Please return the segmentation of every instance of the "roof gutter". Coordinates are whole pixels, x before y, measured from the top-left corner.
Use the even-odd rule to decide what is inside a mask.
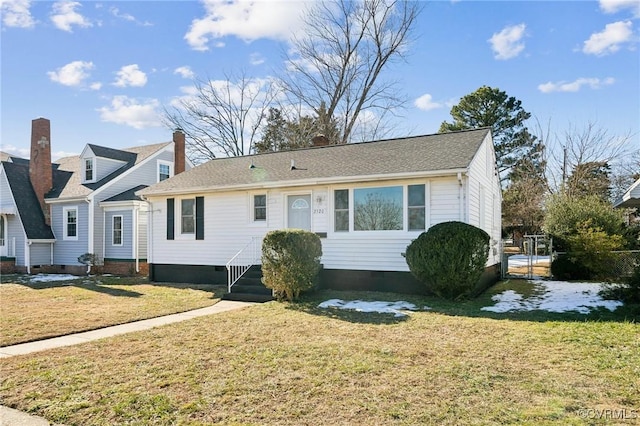
[[[190,194],[206,192],[225,192],[237,190],[256,189],[266,189],[286,187],[292,187],[307,186],[327,184],[337,184],[386,180],[393,180],[414,178],[456,176],[468,173],[468,168],[460,168],[458,169],[449,169],[445,171],[440,170],[436,171],[412,172],[389,174],[383,174],[360,176],[315,178],[296,180],[264,182],[255,182],[246,184],[223,186],[208,186],[194,187],[182,190],[150,191],[135,193],[145,199],[155,197]]]

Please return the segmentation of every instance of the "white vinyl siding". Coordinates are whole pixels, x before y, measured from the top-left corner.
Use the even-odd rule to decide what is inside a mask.
[[[53,231],[57,241],[54,248],[54,264],[59,265],[81,265],[76,259],[81,255],[89,252],[88,245],[88,204],[84,203],[79,205],[67,206],[60,204],[52,204],[52,219],[51,219]],[[75,240],[68,240],[63,238],[64,232],[65,219],[64,211],[70,207],[77,209],[78,215],[78,238]]]

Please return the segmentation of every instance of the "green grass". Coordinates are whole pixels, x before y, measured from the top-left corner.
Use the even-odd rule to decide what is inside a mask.
[[[270,303],[80,345],[0,360],[0,403],[69,425],[154,424],[202,425],[211,423],[300,425],[305,424],[448,424],[452,425],[521,424],[606,424],[606,418],[582,417],[580,410],[624,410],[632,416],[640,407],[640,325],[631,321],[630,311],[599,311],[591,315],[528,313],[508,315],[480,311],[492,294],[527,283],[501,283],[478,300],[458,304],[425,297],[393,294],[322,291],[304,298],[300,303]],[[413,312],[406,317],[317,308],[318,303],[331,298],[371,300],[406,300],[433,310]],[[634,424],[640,420],[628,419],[622,424]]]
[[[0,322],[2,329],[0,336],[0,346],[20,343],[77,332],[180,312],[212,305],[217,302],[224,291],[224,287],[216,286],[175,284],[154,285],[142,278],[94,277],[79,277],[75,280],[37,283],[31,283],[28,276],[14,275],[3,275],[0,287]]]

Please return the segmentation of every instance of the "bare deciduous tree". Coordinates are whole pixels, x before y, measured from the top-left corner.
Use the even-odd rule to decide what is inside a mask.
[[[182,129],[187,139],[187,151],[190,159],[196,163],[222,156],[240,156],[252,153],[256,142],[259,138],[259,130],[267,116],[268,110],[275,96],[271,80],[251,78],[242,73],[238,76],[225,74],[225,80],[195,80],[192,93],[173,102],[171,107],[164,109],[164,121],[167,126]]]
[[[393,81],[383,80],[381,76],[387,65],[405,56],[414,25],[421,9],[419,2],[404,0],[368,0],[356,1],[340,0],[336,2],[325,1],[314,4],[305,18],[305,34],[293,40],[293,48],[287,58],[287,70],[282,82],[292,103],[301,103],[317,112],[322,102],[326,107],[328,117],[336,119],[342,133],[338,143],[347,143],[358,130],[358,125],[365,117],[365,112],[377,122],[396,108],[403,105],[404,101]],[[363,137],[374,138],[381,129],[375,125],[369,127],[370,133]]]

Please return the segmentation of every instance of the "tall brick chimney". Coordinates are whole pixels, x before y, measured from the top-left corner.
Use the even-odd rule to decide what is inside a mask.
[[[186,156],[185,151],[185,135],[182,130],[176,129],[173,134],[174,150],[174,176],[185,171],[185,160]]]
[[[49,207],[44,203],[45,194],[51,190],[53,185],[52,180],[51,153],[51,143],[50,120],[43,118],[32,119],[31,148],[29,170],[30,180],[41,206],[47,224],[50,225],[50,220]]]

